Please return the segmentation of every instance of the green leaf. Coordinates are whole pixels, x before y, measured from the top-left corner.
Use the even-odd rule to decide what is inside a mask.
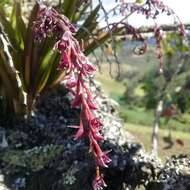
[[[11,18],[10,20],[14,29],[15,29],[18,40],[21,47],[23,49],[25,36],[26,34],[26,26],[22,18],[21,3],[17,1],[18,2],[14,2],[13,7]]]
[[[36,89],[36,94],[41,92],[44,88],[45,87],[50,75],[51,74],[54,62],[57,55],[50,50],[50,51],[45,57],[40,67],[38,73],[37,71],[36,80],[36,85],[35,83]]]
[[[89,3],[88,3],[84,4],[84,5],[81,9],[81,10],[76,12],[76,13],[73,17],[72,21],[73,23],[77,23],[82,17],[85,12],[89,7],[91,4]]]
[[[18,51],[20,48],[19,44],[16,37],[16,33],[10,22],[7,20],[6,15],[2,7],[0,7],[0,22],[2,25],[4,30],[7,35],[12,47],[13,47],[15,51]]]
[[[64,15],[67,16],[72,22],[72,18],[75,13],[76,7],[76,2],[77,4],[78,0],[71,0],[73,1],[69,0],[64,0],[63,7]]]
[[[56,53],[56,55],[52,61],[53,62],[52,67],[51,74],[50,72],[49,78],[44,89],[46,90],[50,88],[54,88],[52,87],[55,86],[59,80],[60,78],[61,76],[61,78],[65,76],[65,73],[62,71],[57,69],[59,64],[60,58],[60,54],[58,53]]]
[[[22,68],[20,72],[22,72],[24,86],[26,91],[28,92],[31,86],[31,81],[32,77],[31,75],[36,72],[30,69],[34,68],[35,67],[31,64],[37,64],[39,63],[37,59],[35,63],[34,61],[38,55],[38,58],[40,54],[39,54],[36,56],[34,53],[34,47],[35,47],[34,43],[34,39],[32,30],[33,22],[35,21],[38,9],[38,5],[35,5],[33,9],[29,18],[28,26],[27,28],[25,37],[24,42],[24,48],[22,56]]]
[[[3,31],[1,25],[0,28],[0,77],[2,81],[3,86],[5,87],[5,91],[7,94],[12,100],[14,106],[15,112],[20,113],[22,112],[22,104],[24,104],[24,93],[20,79],[15,67],[14,66],[12,57],[9,50],[9,44],[5,37],[5,35]]]
[[[87,38],[85,37],[90,37],[89,33],[90,33],[97,27],[97,23],[96,20],[100,7],[100,5],[98,5],[91,13],[84,22],[82,26],[81,26],[77,32],[75,37],[79,40],[82,39]]]

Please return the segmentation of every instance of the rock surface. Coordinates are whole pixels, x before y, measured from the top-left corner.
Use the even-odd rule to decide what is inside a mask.
[[[11,119],[0,117],[1,135],[0,139],[7,140],[7,146],[0,146],[0,173],[2,177],[0,183],[6,187],[0,186],[0,190],[4,188],[15,190],[77,190],[92,190],[91,184],[95,171],[93,158],[88,152],[89,146],[87,140],[74,141],[73,136],[76,131],[66,126],[71,125],[76,125],[79,121],[79,114],[80,110],[70,108],[70,97],[64,87],[60,86],[57,90],[46,95],[37,101],[36,109],[33,116],[30,121]],[[97,86],[91,88],[97,95],[96,102],[101,108],[98,114],[106,124],[103,131],[107,140],[102,145],[103,149],[107,150],[111,150],[110,155],[112,161],[109,167],[103,171],[107,185],[107,190],[114,190],[135,189],[138,185],[142,185],[149,189],[157,190],[162,189],[166,190],[171,189],[181,189],[188,190],[189,186],[189,164],[190,160],[186,157],[173,157],[164,164],[158,159],[153,158],[144,151],[140,144],[134,143],[134,137],[122,129],[122,122],[117,115],[117,104],[104,95]]]

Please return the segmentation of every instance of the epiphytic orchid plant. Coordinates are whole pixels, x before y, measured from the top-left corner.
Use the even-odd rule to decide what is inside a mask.
[[[34,29],[35,37],[36,41],[41,41],[45,38],[52,35],[56,37],[57,41],[53,49],[56,50],[61,54],[60,62],[58,68],[66,72],[67,83],[66,85],[73,94],[74,98],[72,105],[74,107],[81,107],[80,120],[80,126],[71,126],[77,128],[77,132],[74,139],[78,139],[84,137],[88,137],[90,144],[90,150],[94,156],[96,161],[97,168],[96,177],[93,186],[94,190],[100,189],[106,185],[99,171],[99,167],[107,167],[107,166],[111,160],[107,155],[108,152],[103,152],[98,143],[98,142],[104,140],[103,136],[99,133],[102,127],[101,121],[94,115],[94,112],[97,108],[95,104],[93,95],[90,91],[88,85],[86,84],[86,80],[95,70],[95,68],[89,61],[82,51],[82,49],[77,41],[74,36],[75,28],[69,21],[65,16],[59,14],[55,9],[47,7],[40,3],[36,22],[34,24]]]
[[[98,143],[104,139],[100,132],[103,125],[101,121],[95,116],[96,106],[93,95],[90,91],[88,84],[88,78],[95,70],[94,66],[90,63],[85,55],[88,55],[107,40],[111,38],[113,42],[116,34],[132,35],[132,39],[136,39],[141,41],[145,44],[143,49],[146,49],[145,39],[140,34],[137,30],[126,22],[127,18],[134,12],[142,14],[151,19],[155,19],[159,13],[164,12],[168,14],[173,14],[177,21],[180,34],[184,34],[184,28],[175,14],[159,0],[147,0],[140,4],[136,3],[129,3],[122,1],[114,8],[107,13],[101,0],[98,1],[99,5],[90,12],[82,21],[82,25],[77,25],[77,31],[69,20],[76,24],[86,13],[90,9],[91,1],[76,1],[66,0],[62,3],[64,16],[58,13],[55,9],[47,7],[41,3],[33,9],[32,13],[27,22],[24,21],[21,9],[21,2],[15,0],[13,3],[13,8],[10,19],[6,14],[2,6],[0,6],[0,33],[1,35],[0,40],[1,44],[0,53],[0,87],[4,89],[0,93],[4,98],[11,99],[16,113],[20,113],[27,105],[29,114],[32,109],[33,102],[38,95],[61,81],[65,77],[67,87],[74,96],[73,107],[81,107],[80,126],[71,126],[77,129],[75,140],[84,137],[88,137],[90,142],[90,150],[96,160],[97,168],[96,177],[93,183],[94,190],[102,189],[106,185],[100,172],[99,167],[107,167],[110,161],[107,151],[102,151]],[[160,26],[154,28],[153,32],[157,41],[158,57],[162,59],[161,42],[163,37]],[[97,20],[97,15],[100,9],[103,11],[105,20],[107,24],[104,28],[99,28]],[[116,23],[109,23],[107,19],[112,12],[123,15],[123,19]],[[84,52],[77,39],[84,39]],[[54,47],[54,53],[52,54],[52,47]],[[80,8],[79,13],[75,8]],[[36,43],[32,42],[35,37]],[[41,42],[39,45],[36,41]],[[82,4],[82,7],[77,5]],[[112,44],[114,49],[114,42]]]

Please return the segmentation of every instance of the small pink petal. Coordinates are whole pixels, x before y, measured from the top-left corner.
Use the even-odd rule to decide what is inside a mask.
[[[84,129],[82,121],[80,121],[80,125],[76,134],[75,135],[74,140],[76,140],[84,136]]]
[[[94,132],[93,135],[94,139],[98,141],[104,141],[105,140],[103,136],[98,132]]]
[[[100,147],[96,140],[94,139],[92,139],[92,145],[94,148],[94,149],[96,156],[96,161],[99,166],[104,167],[108,167],[108,165],[111,161],[111,159],[106,155],[110,152],[108,151],[103,152]]]
[[[106,181],[104,181],[102,176],[98,176],[100,177],[96,177],[93,182],[93,190],[103,190],[105,186],[106,187],[107,187],[106,183],[104,182]]]
[[[68,80],[66,84],[66,87],[69,89],[73,88],[77,85],[77,81],[74,79],[72,78]]]
[[[95,71],[96,71],[95,67],[89,63],[85,63],[84,65],[83,63],[82,70],[83,68],[83,73],[86,75],[91,74]]]
[[[77,129],[81,127],[80,126],[70,125],[66,127],[71,128]]]
[[[81,97],[81,95],[75,95],[75,97],[72,103],[72,107],[75,108],[80,106],[82,102]]]
[[[92,128],[96,129],[101,130],[101,129],[103,125],[101,121],[97,118],[93,118],[90,122],[90,123],[92,127]]]
[[[70,65],[69,57],[68,56],[66,52],[64,53],[63,53],[60,61],[59,68],[60,69],[69,69]]]
[[[97,107],[93,101],[92,99],[87,99],[87,103],[90,109],[96,110],[97,108]]]

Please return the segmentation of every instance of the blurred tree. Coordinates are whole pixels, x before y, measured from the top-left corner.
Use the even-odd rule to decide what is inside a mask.
[[[152,78],[150,76],[149,80],[145,81],[145,90],[147,90],[147,96],[144,98],[148,98],[147,108],[155,108],[155,122],[153,127],[152,138],[152,151],[153,155],[157,156],[158,142],[158,131],[160,124],[160,119],[163,115],[169,122],[169,119],[174,117],[180,113],[176,105],[180,102],[175,101],[180,99],[175,96],[179,95],[179,91],[181,91],[186,85],[186,81],[184,77],[188,77],[186,76],[189,75],[190,69],[188,62],[190,57],[189,53],[189,49],[188,45],[175,34],[172,33],[167,35],[166,39],[163,42],[163,50],[165,54],[165,59],[163,67],[163,73],[157,73],[157,78],[155,73]]]

